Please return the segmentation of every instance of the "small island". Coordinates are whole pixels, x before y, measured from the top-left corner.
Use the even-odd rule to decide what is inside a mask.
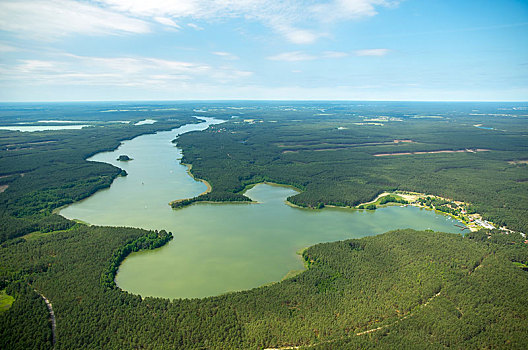
[[[131,158],[127,155],[121,155],[115,160],[122,161],[129,161],[133,159]]]

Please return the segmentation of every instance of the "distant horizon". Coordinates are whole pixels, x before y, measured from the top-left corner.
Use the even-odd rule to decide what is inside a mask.
[[[354,100],[336,99],[332,100],[328,99],[267,99],[196,99],[174,100],[166,100],[162,99],[158,100],[143,100],[139,99],[137,100],[44,100],[40,101],[36,100],[32,101],[0,101],[0,104],[20,103],[21,104],[26,103],[30,104],[35,103],[112,103],[137,103],[143,102],[162,103],[162,102],[173,103],[211,102],[352,102],[409,102],[432,103],[528,103],[528,100],[358,100]]]

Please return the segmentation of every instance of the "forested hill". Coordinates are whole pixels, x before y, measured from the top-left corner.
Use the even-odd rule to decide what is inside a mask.
[[[472,112],[471,106],[463,104],[444,104],[444,110],[435,105],[417,104],[411,109],[389,104],[385,110],[379,110],[380,106],[354,108],[337,104],[320,108],[295,105],[253,110],[244,110],[224,124],[218,125],[204,132],[183,135],[177,142],[184,152],[183,162],[193,164],[192,172],[195,176],[207,180],[214,190],[196,200],[243,200],[241,192],[247,184],[266,181],[292,185],[304,191],[288,200],[300,206],[319,207],[325,204],[351,206],[371,200],[383,191],[399,189],[427,193],[470,203],[487,219],[515,230],[528,232],[528,117],[511,109],[510,114],[493,104],[482,104],[489,110],[485,114],[481,103],[472,107],[481,109],[479,113]],[[422,106],[437,107],[430,111]]]
[[[371,348],[382,349],[409,348],[436,348],[475,349],[490,348],[525,349],[528,342],[528,309],[524,292],[528,287],[528,272],[517,266],[528,263],[528,249],[520,236],[476,234],[466,238],[451,234],[402,230],[362,239],[320,244],[306,250],[303,255],[310,269],[295,277],[273,285],[204,299],[171,300],[137,296],[107,286],[101,277],[118,252],[129,242],[153,234],[142,230],[121,228],[79,226],[72,229],[2,247],[0,253],[2,280],[10,281],[6,291],[17,299],[9,310],[0,314],[0,348],[5,349],[51,349],[51,334],[46,307],[34,288],[52,302],[57,322],[57,349],[257,349],[286,346],[329,349]]]

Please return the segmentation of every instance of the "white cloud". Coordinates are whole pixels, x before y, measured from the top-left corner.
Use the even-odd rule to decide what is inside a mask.
[[[291,42],[297,44],[309,44],[327,35],[320,25],[339,21],[356,20],[377,15],[377,8],[393,6],[399,2],[398,0],[325,0],[321,1],[311,0],[180,0],[176,1],[158,0],[99,0],[123,11],[138,15],[150,14],[165,15],[177,18],[186,17],[205,20],[228,18],[243,18],[259,21],[284,37]]]
[[[218,51],[214,51],[216,52],[212,52],[212,54],[223,58],[229,60],[238,60],[239,58],[239,57],[235,55],[228,52]]]
[[[344,52],[332,51],[326,51],[321,54],[316,55],[314,54],[308,54],[301,51],[295,51],[291,52],[287,52],[268,57],[269,60],[290,62],[303,61],[322,59],[337,59],[346,57],[350,54]]]
[[[5,83],[10,82],[31,85],[116,86],[168,87],[187,81],[206,81],[213,84],[232,82],[245,79],[251,76],[252,72],[244,71],[229,67],[216,67],[201,63],[169,60],[147,57],[115,57],[111,58],[71,55],[73,54],[63,54],[49,60],[20,60],[11,65],[0,65],[0,81]]]
[[[71,34],[103,35],[129,33],[145,33],[150,31],[149,26],[145,21],[138,19],[87,3],[67,0],[31,0],[27,1],[4,0],[0,1],[0,28],[5,31],[12,32],[20,36],[48,40]]]
[[[210,75],[217,84],[226,84],[230,82],[235,82],[241,79],[247,78],[253,75],[254,72],[225,68],[217,70]]]
[[[41,71],[59,71],[59,69],[57,63],[52,61],[36,60],[21,60],[21,63],[18,67],[19,70],[23,72],[29,72],[29,73]]]
[[[274,28],[275,30],[284,36],[291,42],[295,44],[310,44],[314,42],[319,38],[326,35],[324,34],[318,34],[311,31],[295,28],[288,25],[284,25],[280,24],[281,25],[275,25]]]
[[[145,33],[150,31],[149,22],[154,21],[172,28],[179,28],[178,22],[182,19],[208,21],[231,18],[240,18],[261,22],[291,42],[297,44],[309,44],[327,35],[320,27],[324,24],[337,21],[352,20],[373,16],[377,13],[376,8],[389,6],[398,2],[394,0],[328,0],[324,1],[306,0],[147,0],[95,0],[91,1],[71,0],[1,0],[0,5],[0,29],[26,36],[51,39],[71,34],[103,35],[129,33]],[[204,29],[193,23],[187,23],[189,27],[199,30]]]
[[[314,5],[308,9],[320,20],[326,22],[331,22],[344,20],[357,19],[377,15],[376,6],[383,6],[387,7],[398,2],[395,1],[374,0],[336,0]]]
[[[154,20],[161,24],[171,27],[176,28],[181,28],[173,19],[166,17],[154,17]]]
[[[7,52],[14,52],[19,50],[18,48],[9,44],[7,44],[0,42],[0,52],[6,53]]]
[[[301,61],[313,60],[317,59],[317,56],[307,54],[300,51],[295,51],[291,52],[287,52],[268,57],[269,60],[280,61],[292,62]]]
[[[348,56],[349,54],[344,52],[332,51],[325,51],[322,56],[325,58],[343,58]]]
[[[389,49],[362,49],[364,50],[359,50],[355,51],[355,54],[358,56],[383,56],[387,55],[390,51]]]
[[[193,23],[189,23],[186,25],[194,29],[200,31],[205,29]]]

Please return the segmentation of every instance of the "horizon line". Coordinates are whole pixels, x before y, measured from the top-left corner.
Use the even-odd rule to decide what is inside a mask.
[[[103,102],[108,103],[139,102],[177,102],[181,103],[202,102],[413,102],[436,103],[528,103],[528,100],[402,100],[381,100],[374,99],[370,100],[337,99],[332,100],[326,99],[179,99],[172,100],[164,99],[145,99],[147,100],[138,99],[124,100],[38,100],[16,101],[0,101],[0,104],[19,103],[99,103]]]

